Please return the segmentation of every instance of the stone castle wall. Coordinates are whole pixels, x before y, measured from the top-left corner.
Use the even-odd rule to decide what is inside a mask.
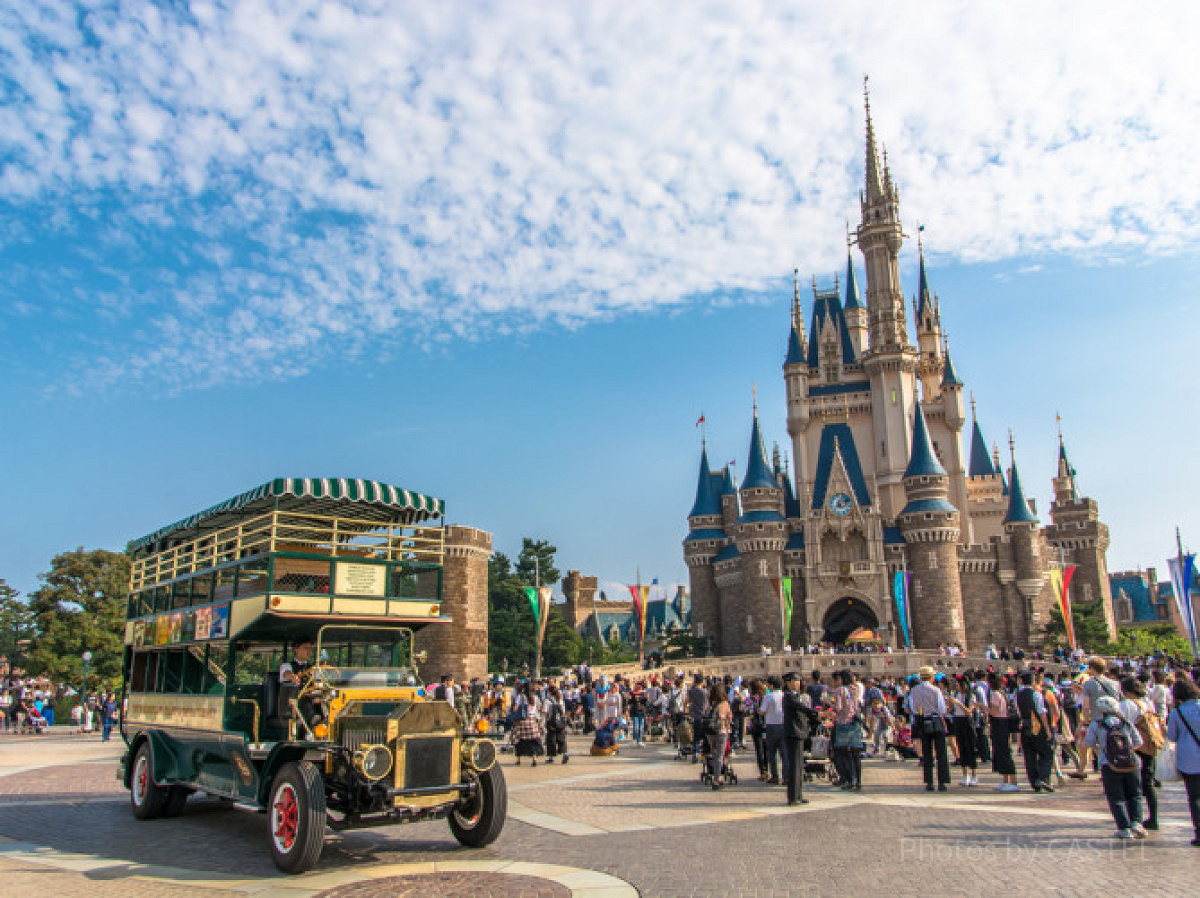
[[[492,554],[492,535],[466,526],[450,525],[445,528],[446,550],[443,571],[443,591],[442,614],[453,618],[451,623],[428,625],[416,634],[416,648],[428,652],[428,660],[421,667],[422,678],[428,683],[447,673],[457,681],[486,676],[488,641],[488,561]]]

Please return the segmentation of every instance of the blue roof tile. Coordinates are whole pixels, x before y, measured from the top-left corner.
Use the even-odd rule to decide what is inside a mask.
[[[718,495],[714,489],[712,473],[709,468],[707,450],[703,446],[700,464],[695,501],[689,516],[693,517],[707,515],[721,515],[721,510]]]
[[[739,524],[754,523],[781,523],[785,522],[785,518],[779,512],[772,510],[756,510],[742,514],[738,520]]]
[[[736,546],[731,543],[720,550],[714,557],[714,563],[727,561],[739,557],[740,553]]]
[[[922,327],[925,314],[932,311],[932,300],[929,288],[924,259],[922,251],[920,257],[918,298],[917,317],[917,324],[918,328]]]
[[[714,528],[703,528],[696,530],[690,531],[685,539],[686,542],[703,541],[718,539],[722,540],[726,538],[726,534],[723,530]]]
[[[819,296],[814,299],[813,318],[811,325],[807,361],[810,368],[819,367],[819,335],[822,324],[828,316],[837,328],[840,338],[840,347],[843,364],[853,364],[859,361],[850,337],[840,299],[836,293],[832,293],[827,296]]]
[[[950,386],[955,386],[962,387],[963,383],[955,371],[949,352],[947,351],[945,355],[945,364],[941,386],[944,388]]]
[[[1027,501],[1014,463],[1011,473],[1009,504],[1004,523],[1037,523],[1038,519],[1031,510]]]
[[[924,499],[909,501],[904,507],[900,514],[905,515],[914,513],[933,512],[945,512],[958,511],[952,503],[945,499],[936,498],[934,499]]]
[[[1161,602],[1155,589],[1155,595],[1151,595],[1151,590],[1145,579],[1141,576],[1110,576],[1110,585],[1114,603],[1122,590],[1131,601],[1134,622],[1148,622],[1160,620],[1157,607]]]
[[[783,478],[785,517],[790,518],[797,518],[801,516],[802,510],[798,499],[793,488],[789,475],[785,471]]]
[[[802,364],[806,364],[806,359],[800,339],[795,327],[791,327],[789,337],[787,354],[784,365]]]
[[[785,547],[785,551],[800,551],[805,549],[805,535],[803,531],[798,531],[791,534]]]
[[[974,420],[971,446],[969,468],[969,477],[981,477],[994,476],[997,472],[978,423]]]
[[[883,526],[883,541],[885,545],[903,544],[905,541],[903,537],[901,529],[897,526]]]
[[[721,481],[720,496],[731,495],[736,495],[737,490],[729,467],[725,465],[720,475]]]
[[[870,496],[862,471],[852,431],[848,424],[841,423],[825,425],[822,431],[815,476],[811,508],[820,509],[825,503],[829,480],[833,470],[833,464],[835,444],[843,459],[857,501],[860,506],[867,506],[871,504]]]
[[[853,257],[848,253],[848,258],[846,280],[846,298],[844,306],[845,310],[864,308],[859,292],[853,264]]]
[[[814,385],[809,388],[809,396],[822,396],[866,392],[870,391],[870,384],[867,380],[843,383]]]
[[[774,477],[767,459],[759,425],[757,414],[754,414],[749,454],[746,474],[741,486],[742,490],[753,488],[780,488]]]
[[[909,463],[904,473],[905,478],[920,476],[946,476],[946,472],[936,457],[928,432],[923,412],[919,402],[915,404],[912,446]]]

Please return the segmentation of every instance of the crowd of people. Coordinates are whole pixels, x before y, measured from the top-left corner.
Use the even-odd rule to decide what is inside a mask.
[[[816,773],[847,792],[864,789],[863,758],[919,761],[925,790],[949,792],[957,767],[959,788],[977,788],[982,767],[997,775],[996,792],[1054,792],[1071,779],[1099,778],[1120,839],[1138,839],[1159,828],[1159,754],[1172,745],[1171,761],[1185,785],[1196,845],[1200,845],[1200,694],[1195,681],[1200,669],[1167,657],[1107,659],[1062,653],[1054,658],[1066,666],[1055,675],[1036,657],[1014,659],[1006,648],[1011,663],[956,671],[923,667],[916,677],[860,676],[852,670],[749,679],[647,671],[646,676],[593,676],[586,664],[555,679],[477,682],[461,688],[474,696],[480,713],[508,739],[516,761],[569,763],[568,733],[592,735],[592,754],[608,754],[652,738],[676,744],[679,756],[709,765],[705,782],[722,789],[731,754],[752,756],[761,783],[785,786],[788,804],[804,803],[803,784]]]
[[[81,697],[76,689],[65,683],[54,683],[45,679],[10,676],[0,681],[0,732],[21,735],[41,735],[47,733],[52,726],[69,724],[73,731],[81,733],[100,732],[103,740],[108,741],[119,720],[118,702],[115,693],[108,691],[91,691]],[[60,710],[69,706],[67,720],[62,719]]]

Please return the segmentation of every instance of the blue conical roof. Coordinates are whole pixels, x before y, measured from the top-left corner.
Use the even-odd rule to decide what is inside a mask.
[[[957,374],[953,366],[948,350],[945,355],[945,363],[941,387],[953,386],[962,387],[963,383]]]
[[[757,416],[755,413],[753,421],[749,455],[746,474],[741,486],[742,490],[753,488],[773,488],[778,489],[779,485],[773,476],[771,468],[768,462]]]
[[[851,339],[839,295],[835,292],[827,295],[819,295],[814,300],[807,358],[807,362],[810,368],[816,368],[819,363],[819,347],[821,330],[827,319],[836,329],[839,339],[839,346],[843,364],[853,364],[858,362],[858,357]]]
[[[708,515],[720,515],[721,511],[719,499],[713,487],[713,478],[709,468],[706,446],[702,450],[695,501],[689,517],[694,517]]]
[[[919,270],[918,307],[917,309],[918,327],[921,327],[921,322],[928,308],[932,306],[932,301],[927,278],[924,256],[922,251],[920,255]]]
[[[806,357],[801,344],[800,338],[794,325],[790,329],[787,354],[784,365],[803,364],[806,362]]]
[[[846,297],[844,305],[845,310],[864,308],[859,292],[854,269],[852,256],[848,255],[848,259],[846,279]]]
[[[735,485],[729,466],[725,466],[722,471],[720,493],[721,496],[730,495],[736,495],[737,491]]]
[[[969,470],[969,477],[982,477],[993,476],[997,473],[980,428],[976,420],[973,424],[973,431],[970,455]]]
[[[789,518],[797,518],[801,516],[801,510],[799,502],[795,494],[789,475],[785,472],[782,476],[782,485],[784,493],[784,502],[785,516]]]
[[[1011,469],[1011,478],[1008,509],[1004,523],[1037,523],[1037,519],[1031,510],[1027,501],[1014,463]]]
[[[946,471],[940,463],[934,451],[925,420],[919,401],[915,405],[912,447],[909,463],[904,474],[905,478],[920,476],[946,476]]]

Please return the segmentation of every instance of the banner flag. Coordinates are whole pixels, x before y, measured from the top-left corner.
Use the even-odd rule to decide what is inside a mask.
[[[1200,646],[1198,646],[1197,635],[1190,588],[1195,575],[1195,556],[1190,554],[1177,558],[1168,559],[1168,565],[1177,611],[1187,627],[1187,635],[1191,643],[1194,655],[1200,654]]]
[[[552,588],[548,586],[543,586],[537,590],[539,598],[540,609],[540,617],[538,622],[539,630],[539,641],[544,635],[547,626],[552,600]]]
[[[784,577],[782,580],[782,588],[784,615],[784,639],[785,645],[789,640],[793,611],[792,577]]]
[[[528,597],[531,604],[533,616],[536,624],[540,625],[540,613],[539,600],[537,590],[533,587],[525,587],[524,590]]]
[[[648,605],[651,586],[641,586],[641,603],[640,601],[641,612],[639,622],[640,629],[639,636],[639,646],[644,643],[645,634],[648,616]]]
[[[907,571],[899,570],[894,574],[893,587],[894,597],[897,609],[898,622],[906,647],[910,645],[907,605],[908,585]]]
[[[1063,568],[1054,568],[1049,571],[1050,582],[1063,618],[1067,639],[1072,650],[1077,648],[1069,590],[1071,580],[1077,569],[1077,565],[1069,565]]]

